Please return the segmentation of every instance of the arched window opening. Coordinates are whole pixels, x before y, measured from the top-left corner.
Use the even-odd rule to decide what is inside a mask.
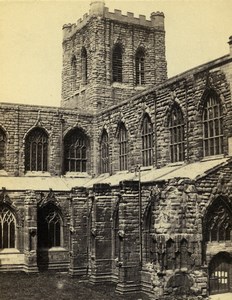
[[[48,248],[61,246],[61,235],[62,221],[61,216],[58,210],[55,205],[51,204],[48,204],[38,210],[38,247],[41,248]]]
[[[40,128],[33,128],[28,134],[26,138],[25,145],[25,170],[28,171],[47,171],[48,167],[48,136],[44,129]]]
[[[119,164],[120,170],[127,170],[128,166],[128,152],[127,147],[128,142],[127,137],[127,131],[124,124],[122,122],[119,126],[119,133],[118,137],[119,147]]]
[[[171,162],[175,162],[184,161],[185,157],[184,148],[184,121],[182,112],[179,106],[177,105],[173,105],[171,113],[169,117],[169,122],[170,142],[170,148]]]
[[[6,152],[6,136],[4,131],[0,128],[0,170],[3,170],[5,167],[5,163],[6,155],[5,150]]]
[[[75,129],[73,130],[67,134],[64,140],[64,168],[65,172],[86,172],[87,170],[87,137],[83,132],[83,131],[79,129]]]
[[[232,210],[227,207],[221,199],[222,198],[218,198],[210,208],[206,216],[205,226],[206,240],[206,241],[213,242],[215,241],[220,242],[227,241],[231,241],[232,231]]]
[[[223,153],[223,120],[222,107],[218,98],[216,94],[212,92],[207,96],[203,111],[203,146],[204,156],[209,156],[221,154]]]
[[[88,74],[88,65],[87,56],[87,52],[85,47],[83,47],[81,53],[81,58],[82,74],[82,82],[83,84],[87,84]]]
[[[153,127],[149,115],[148,117],[147,113],[143,119],[142,128],[142,160],[143,166],[151,166],[153,163]]]
[[[144,50],[140,48],[140,49],[137,50],[135,59],[136,77],[136,85],[144,85],[145,83],[145,55]]]
[[[101,162],[100,168],[100,172],[103,173],[108,173],[109,171],[109,144],[107,131],[104,129],[102,133],[100,147],[100,164]]]
[[[175,266],[175,246],[174,248],[175,244],[174,241],[171,239],[169,239],[166,244],[166,268],[169,269],[173,269]]]
[[[121,45],[117,44],[114,46],[112,60],[112,66],[113,82],[122,82],[122,49]]]
[[[16,226],[16,220],[14,215],[10,209],[6,206],[2,205],[0,207],[0,249],[7,248],[15,248]]]
[[[75,56],[73,56],[71,62],[71,90],[74,91],[76,90],[76,86],[77,74],[77,61]]]

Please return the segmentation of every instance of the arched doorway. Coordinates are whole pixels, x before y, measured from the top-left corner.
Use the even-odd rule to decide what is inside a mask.
[[[222,252],[213,257],[209,265],[209,286],[210,294],[216,294],[230,292],[232,283],[231,284],[232,270],[232,264],[231,262],[232,260],[229,254],[224,252]]]

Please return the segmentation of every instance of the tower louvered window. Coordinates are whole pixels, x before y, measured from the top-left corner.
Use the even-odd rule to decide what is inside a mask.
[[[0,127],[0,170],[4,169],[5,168],[5,164],[6,152],[5,154],[6,148],[6,136],[3,130]]]
[[[145,84],[145,57],[144,50],[142,49],[138,49],[136,53],[135,63],[136,73],[136,85],[141,85]]]
[[[26,138],[25,147],[25,170],[28,171],[47,171],[48,163],[48,137],[46,132],[41,128],[36,128],[32,130],[29,133]]]
[[[153,163],[153,127],[150,119],[148,115],[146,114],[143,120],[142,127],[142,158],[143,166],[151,166]]]
[[[116,46],[115,44],[113,51],[113,55],[112,60],[113,58],[112,64],[112,68],[113,82],[122,82],[122,48],[118,43]]]
[[[13,213],[12,212],[7,206],[1,205],[0,208],[0,249],[7,248],[15,248],[15,236],[16,224],[16,220]]]
[[[81,53],[81,58],[82,74],[82,83],[85,84],[87,83],[88,73],[88,66],[87,62],[88,64],[87,57],[87,52],[85,47],[83,47]]]
[[[171,162],[175,162],[184,161],[185,157],[184,152],[184,121],[182,112],[179,106],[175,104],[174,104],[170,115],[169,118],[169,122],[170,142],[170,148]]]
[[[214,93],[210,93],[206,100],[206,101],[203,112],[203,144],[204,156],[209,156],[221,154],[223,153],[223,123],[222,108],[221,106],[218,98]]]
[[[128,159],[127,142],[128,144],[127,137],[127,131],[124,124],[122,122],[119,126],[119,134],[118,138],[119,146],[119,164],[120,170],[127,170],[128,166]]]
[[[73,130],[65,137],[64,144],[64,164],[65,172],[86,172],[87,168],[87,139],[86,135],[81,131],[83,130],[75,129],[77,130]]]
[[[108,173],[109,171],[109,144],[107,131],[104,129],[102,133],[100,148],[101,166],[100,165],[101,171],[101,173]]]

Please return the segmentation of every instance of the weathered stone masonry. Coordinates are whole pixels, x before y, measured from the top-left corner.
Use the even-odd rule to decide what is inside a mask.
[[[21,270],[30,273],[46,270],[64,270],[73,276],[83,276],[92,283],[111,281],[115,283],[117,292],[124,293],[139,291],[146,292],[153,299],[202,299],[213,293],[224,293],[232,290],[232,198],[232,104],[231,95],[232,73],[231,38],[229,54],[172,78],[166,79],[164,15],[160,12],[151,14],[151,19],[147,21],[143,15],[136,19],[131,12],[123,16],[120,11],[109,12],[100,0],[91,4],[90,13],[77,23],[64,25],[63,51],[62,100],[60,108],[6,104],[0,105],[0,146],[4,145],[3,167],[0,171],[0,222],[10,230],[10,239],[1,237],[6,231],[1,231],[0,271]],[[214,128],[222,138],[222,151],[215,151],[214,155],[205,155],[204,140],[203,112],[210,95],[216,96],[221,113],[222,125]],[[46,170],[26,170],[26,154],[40,153],[40,139],[30,153],[26,151],[27,138],[34,129],[41,129],[47,137],[48,165]],[[184,161],[171,162],[171,140],[169,123],[174,107],[178,107],[183,117]],[[141,134],[145,115],[149,117],[152,127],[152,163],[143,167],[143,146]],[[112,82],[112,53],[116,43],[122,46],[122,82]],[[127,170],[120,170],[120,149],[118,133],[120,124],[124,124],[127,135]],[[136,85],[135,55],[138,48],[145,49],[144,74],[145,85]],[[103,130],[107,131],[109,172],[101,175],[101,138]],[[81,134],[84,140],[65,140],[71,132]],[[66,170],[65,159],[71,164],[75,161],[76,166]],[[76,75],[74,79],[72,61],[74,56],[76,60]],[[87,65],[83,64],[82,55],[85,48],[87,55]],[[65,148],[65,142],[71,145],[69,151]],[[83,171],[78,167],[81,160]]]

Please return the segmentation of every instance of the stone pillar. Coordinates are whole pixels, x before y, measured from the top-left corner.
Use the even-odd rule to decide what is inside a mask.
[[[140,281],[141,261],[142,253],[140,253],[141,245],[140,246],[139,232],[141,224],[139,221],[140,211],[141,207],[139,203],[139,185],[138,181],[125,181],[120,183],[121,189],[121,199],[119,209],[119,235],[121,240],[120,247],[120,257],[119,280],[116,289],[117,292],[121,293],[134,292],[140,290]]]
[[[88,208],[87,204],[88,197],[87,193],[86,188],[73,188],[70,197],[70,260],[69,273],[73,276],[82,276],[87,275],[88,269],[88,253],[87,232],[87,224],[88,212],[87,208]]]
[[[26,195],[24,202],[25,211],[24,240],[24,250],[25,264],[25,268],[24,266],[25,271],[29,273],[38,272],[37,261],[37,204],[36,195],[34,191],[28,191],[27,190]]]
[[[112,212],[111,205],[112,201],[111,188],[109,184],[94,184],[93,189],[94,195],[92,211],[92,220],[90,228],[91,242],[91,269],[90,282],[95,283],[100,282],[111,281],[112,273]]]

